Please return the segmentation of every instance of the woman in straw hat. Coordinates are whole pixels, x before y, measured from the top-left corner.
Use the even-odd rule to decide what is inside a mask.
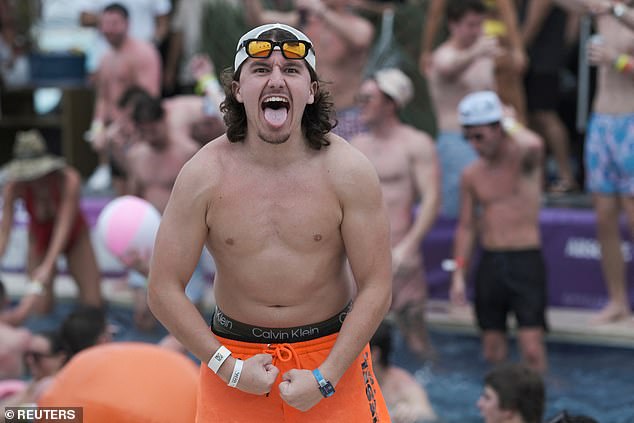
[[[29,241],[27,261],[27,272],[36,287],[40,284],[43,289],[43,300],[41,304],[41,311],[50,310],[53,304],[53,280],[56,273],[56,263],[59,256],[65,253],[69,272],[75,280],[79,289],[79,295],[81,303],[101,306],[100,275],[90,237],[89,229],[80,209],[80,197],[81,177],[75,169],[67,165],[63,159],[52,155],[47,152],[43,136],[36,130],[18,132],[13,151],[13,158],[3,169],[6,183],[3,192],[2,221],[0,225],[0,258],[4,255],[13,223],[14,205],[17,199],[22,199],[29,216]]]

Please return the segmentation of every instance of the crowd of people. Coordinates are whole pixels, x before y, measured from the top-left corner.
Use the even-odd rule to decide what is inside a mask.
[[[160,322],[171,334],[162,344],[192,354],[201,364],[196,419],[211,422],[230,415],[241,421],[320,418],[330,421],[432,421],[438,418],[418,381],[390,361],[391,333],[399,330],[411,352],[421,360],[434,359],[434,350],[427,333],[425,268],[420,245],[439,215],[456,219],[449,298],[455,308],[468,304],[468,281],[474,279],[474,310],[485,360],[494,365],[477,406],[486,422],[538,423],[543,419],[544,397],[543,374],[547,372],[547,273],[540,247],[539,214],[544,191],[562,195],[580,190],[581,181],[571,165],[569,133],[557,111],[562,53],[571,29],[583,13],[593,17],[601,40],[587,43],[588,61],[598,69],[597,88],[585,142],[586,184],[594,203],[608,303],[593,320],[602,323],[631,318],[618,218],[623,210],[634,232],[634,178],[630,128],[634,67],[634,10],[627,2],[600,0],[429,0],[422,30],[418,75],[426,80],[436,122],[436,135],[402,119],[402,112],[417,96],[413,75],[393,64],[367,68],[377,35],[367,13],[383,13],[393,2],[326,0],[296,0],[285,6],[256,0],[206,2],[179,0],[171,14],[170,2],[120,1],[76,5],[77,25],[97,27],[101,44],[92,45],[90,78],[96,93],[92,122],[87,137],[100,161],[94,173],[84,182],[76,169],[48,151],[46,140],[37,129],[17,132],[11,161],[3,168],[2,220],[0,226],[0,258],[7,249],[17,200],[22,201],[30,219],[26,271],[30,281],[21,300],[0,313],[0,336],[25,357],[33,382],[16,387],[5,404],[33,403],[74,353],[107,340],[103,324],[95,337],[67,320],[58,333],[28,334],[19,326],[32,314],[51,311],[58,257],[64,256],[79,293],[77,313],[103,313],[107,304],[101,293],[101,274],[80,204],[82,183],[91,191],[138,196],[152,204],[163,216],[152,258],[132,257],[126,261],[129,282],[135,291],[135,323],[145,330]],[[232,43],[232,66],[223,70],[205,54],[202,11],[222,3],[242,15],[246,33]],[[10,1],[0,1],[3,86],[11,87],[20,50],[16,45]],[[522,364],[507,365],[509,314],[514,314]],[[210,326],[201,315],[201,298],[211,288],[216,303]],[[20,377],[19,357],[8,355],[0,375]],[[557,167],[557,179],[548,182],[546,164],[550,154]],[[205,272],[208,249],[216,266],[213,282]],[[581,421],[565,413],[557,422]],[[62,12],[43,0],[44,10]],[[436,36],[445,21],[446,39]]]

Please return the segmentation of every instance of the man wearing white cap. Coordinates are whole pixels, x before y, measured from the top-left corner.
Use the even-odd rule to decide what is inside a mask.
[[[410,349],[422,357],[427,356],[430,351],[425,323],[426,286],[420,247],[422,241],[437,216],[440,200],[439,166],[433,141],[429,135],[401,122],[398,113],[414,96],[414,88],[410,79],[399,68],[381,69],[362,84],[359,96],[362,122],[369,128],[369,132],[353,138],[350,142],[361,150],[373,163],[379,175],[391,225],[392,258],[393,262],[393,298],[391,306]],[[420,202],[418,213],[414,215],[413,210],[417,202]]]
[[[541,139],[509,116],[505,116],[498,96],[493,91],[483,91],[466,95],[459,104],[458,112],[464,135],[479,155],[479,159],[464,170],[461,178],[460,193],[461,206],[454,244],[455,267],[450,292],[452,302],[457,305],[466,304],[465,279],[476,236],[480,241],[483,253],[477,266],[475,281],[475,310],[478,324],[482,332],[483,354],[489,362],[499,362],[506,359],[508,348],[506,338],[508,312],[514,312],[518,327],[518,344],[524,361],[531,367],[539,371],[545,371],[547,364],[543,339],[546,326],[545,311],[546,303],[546,273],[540,245],[539,214],[541,199],[543,147]]]
[[[330,134],[332,105],[317,79],[315,54],[309,37],[294,28],[278,23],[255,28],[243,36],[237,45],[233,72],[224,75],[226,97],[222,107],[228,133],[208,143],[183,167],[166,208],[157,237],[149,276],[148,303],[156,316],[186,348],[202,361],[196,421],[206,422],[227,421],[238,422],[389,421],[386,406],[373,373],[368,342],[390,305],[391,267],[388,220],[377,175],[367,158],[341,138]],[[216,261],[214,292],[217,303],[210,329],[183,291],[205,245]]]

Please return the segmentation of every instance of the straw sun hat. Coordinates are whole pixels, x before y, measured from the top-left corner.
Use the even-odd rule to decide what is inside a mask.
[[[66,164],[63,158],[49,154],[46,148],[45,142],[40,132],[36,130],[22,131],[17,133],[15,143],[13,150],[13,159],[3,168],[4,178],[8,181],[30,181],[38,178],[56,170],[64,168]]]

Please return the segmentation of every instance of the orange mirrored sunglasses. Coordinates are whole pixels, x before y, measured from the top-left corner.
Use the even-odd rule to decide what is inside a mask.
[[[248,56],[254,58],[269,58],[275,47],[279,47],[282,54],[286,59],[303,59],[307,56],[309,51],[312,46],[310,42],[299,40],[287,40],[279,41],[256,39],[250,39],[244,41],[242,45],[245,49]]]

